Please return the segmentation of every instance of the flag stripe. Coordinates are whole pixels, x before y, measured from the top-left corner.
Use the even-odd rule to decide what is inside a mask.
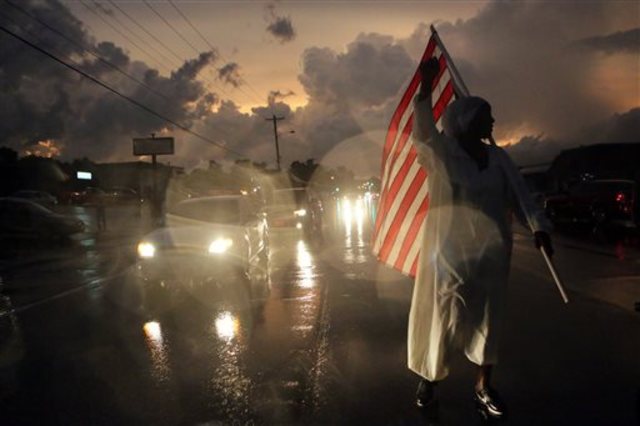
[[[402,189],[402,184],[406,178],[412,166],[422,169],[420,165],[416,162],[417,153],[414,147],[410,146],[409,152],[397,172],[393,172],[388,179],[392,184],[385,190],[384,199],[381,199],[379,213],[384,212],[386,214],[378,216],[390,217],[395,213],[394,202],[397,206],[398,195]],[[439,119],[446,106],[450,100],[453,94],[453,85],[450,79],[434,107],[434,118]],[[412,127],[407,126],[403,132],[403,138],[408,139]],[[381,218],[380,227],[382,234],[388,233],[388,228],[384,227],[384,223]],[[385,236],[382,240],[386,242],[387,238]]]
[[[396,145],[396,149],[394,151],[394,159],[388,164],[389,170],[393,169],[398,158],[404,153],[403,157],[405,159],[411,146],[407,146],[406,143],[409,138],[413,124],[413,114],[411,114],[403,129],[401,138]],[[385,188],[382,193],[379,205],[381,210],[386,210],[389,198],[388,188]],[[376,222],[376,229],[379,228],[384,215],[378,215]],[[388,184],[388,175],[385,180]]]
[[[429,197],[425,196],[422,200],[413,219],[408,227],[405,237],[403,238],[403,242],[397,259],[394,264],[397,269],[402,269],[409,253],[413,247],[417,238],[417,233],[423,222],[428,207]],[[409,223],[408,221],[404,223]]]
[[[391,244],[391,250],[387,259],[387,263],[394,264],[403,259],[398,259],[411,225],[412,220],[418,212],[422,201],[426,195],[426,190],[425,179],[426,173],[424,169],[420,167],[415,167],[416,171],[416,177],[420,179],[421,181],[418,191],[411,201],[411,203],[404,221],[400,225],[399,230],[394,240],[386,240],[384,244]]]
[[[415,150],[411,145],[407,145],[408,150],[405,158],[397,172],[391,173],[391,176],[396,176],[393,181],[392,185],[385,192],[385,198],[380,200],[381,209],[385,211],[390,207],[390,203],[393,202],[395,196],[402,182],[402,180],[397,179],[397,176],[405,177],[416,154]],[[402,132],[401,137],[398,143],[400,145],[404,148],[408,139],[409,139],[411,133],[413,122],[412,115],[411,115]],[[394,168],[396,164],[392,164],[391,167]],[[398,152],[398,157],[400,156],[400,152]]]
[[[413,96],[420,82],[420,76],[419,69],[417,69],[412,78],[410,83],[392,117],[388,130],[382,160],[382,169],[384,170],[386,160],[395,140],[398,127],[401,118],[409,106]],[[421,59],[422,62],[431,57],[433,54],[437,44],[433,36],[429,41]]]
[[[387,234],[385,241],[381,249],[380,256],[384,258],[388,257],[389,251],[391,250],[392,246],[391,242],[395,241],[396,236],[399,231],[401,222],[405,219],[409,208],[422,184],[426,178],[426,173],[422,170],[419,171],[414,178],[406,194],[401,203]]]
[[[381,261],[407,274],[415,276],[420,251],[421,237],[429,207],[428,173],[417,161],[417,151],[408,141],[413,129],[413,117],[412,99],[419,87],[421,78],[419,68],[413,75],[390,121],[383,150],[381,174],[381,191],[375,228],[373,250]],[[434,56],[439,59],[440,69],[432,87],[433,112],[437,127],[441,129],[441,118],[446,107],[453,100],[455,91],[454,80],[441,47],[433,35],[429,40],[422,57],[421,63]]]

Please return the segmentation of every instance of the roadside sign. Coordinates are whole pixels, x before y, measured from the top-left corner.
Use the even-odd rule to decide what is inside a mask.
[[[77,171],[76,176],[78,180],[92,180],[92,173],[90,172],[81,171]]]
[[[169,155],[174,154],[174,137],[163,137],[159,138],[133,138],[133,155],[137,156],[150,155]]]

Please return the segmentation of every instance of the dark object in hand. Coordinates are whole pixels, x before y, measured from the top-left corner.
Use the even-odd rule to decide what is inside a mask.
[[[538,231],[534,233],[535,245],[539,250],[542,246],[550,257],[555,253],[552,245],[550,235],[546,232],[542,231]]]
[[[438,59],[433,57],[428,60],[424,62],[422,62],[420,66],[420,70],[422,78],[422,83],[430,83],[432,84],[438,74],[440,70],[440,65]]]

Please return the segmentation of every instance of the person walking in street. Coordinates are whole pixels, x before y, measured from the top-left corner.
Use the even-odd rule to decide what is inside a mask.
[[[512,246],[511,212],[533,229],[536,247],[542,246],[551,254],[553,250],[548,232],[550,228],[542,210],[535,205],[518,170],[504,150],[483,141],[491,137],[494,120],[488,102],[478,97],[459,98],[449,105],[442,119],[444,134],[439,133],[433,118],[431,89],[439,71],[438,60],[432,59],[421,65],[421,88],[414,100],[413,142],[418,154],[418,160],[428,173],[429,203],[411,306],[408,331],[408,367],[421,377],[417,394],[417,406],[430,407],[435,401],[435,385],[448,376],[450,352],[454,349],[462,349],[469,360],[478,366],[474,396],[478,408],[493,418],[502,418],[506,412],[505,404],[491,384],[492,369],[498,360],[498,346],[501,324],[505,311],[506,293]]]
[[[97,227],[99,232],[106,231],[107,224],[106,217],[106,204],[105,200],[103,196],[98,196],[96,200],[96,215]]]

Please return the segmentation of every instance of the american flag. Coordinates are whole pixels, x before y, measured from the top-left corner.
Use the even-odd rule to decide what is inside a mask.
[[[382,173],[381,194],[379,202],[375,227],[373,252],[381,262],[398,270],[406,275],[415,276],[420,249],[422,232],[429,204],[429,196],[427,188],[428,173],[417,161],[417,153],[410,140],[413,121],[413,113],[412,100],[419,88],[421,78],[419,67],[414,74],[391,119],[386,136],[382,159]],[[440,71],[434,82],[433,93],[433,103],[434,119],[438,128],[441,129],[440,119],[445,109],[455,98],[456,88],[444,50],[436,32],[433,31],[420,62],[424,62],[433,57],[439,58]]]

